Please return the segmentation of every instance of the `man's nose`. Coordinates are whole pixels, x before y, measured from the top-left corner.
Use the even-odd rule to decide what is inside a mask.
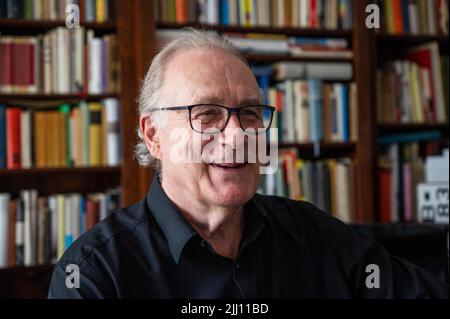
[[[237,129],[241,127],[240,124],[239,119],[237,113],[233,112],[234,113],[231,113],[229,120],[225,128],[226,129],[228,128],[233,129]]]
[[[226,126],[223,131],[221,135],[222,139],[222,143],[225,144],[229,145],[236,149],[242,147],[242,145],[236,145],[237,141],[241,141],[242,139],[243,138],[239,138],[243,133],[239,120],[239,119],[236,113],[232,113]]]

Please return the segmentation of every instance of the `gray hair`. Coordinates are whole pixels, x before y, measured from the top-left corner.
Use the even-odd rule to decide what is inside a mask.
[[[184,28],[182,36],[172,41],[159,52],[153,59],[148,71],[141,84],[138,100],[139,110],[139,116],[147,115],[156,127],[162,127],[166,124],[165,117],[167,112],[150,112],[151,109],[160,107],[161,99],[160,92],[164,82],[165,67],[171,57],[178,52],[197,49],[203,50],[207,49],[214,50],[218,50],[231,55],[237,58],[247,64],[247,63],[240,54],[236,46],[233,45],[230,40],[214,32],[203,30],[198,30],[191,28]],[[161,164],[157,159],[153,158],[148,150],[144,140],[143,135],[138,124],[137,133],[138,140],[134,151],[134,155],[140,165],[146,167],[150,166],[154,167],[157,171],[161,171]]]

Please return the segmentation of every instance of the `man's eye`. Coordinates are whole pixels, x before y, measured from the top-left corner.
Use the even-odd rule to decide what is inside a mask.
[[[245,110],[241,111],[241,113],[242,116],[250,117],[259,118],[259,114],[256,112],[252,110]]]

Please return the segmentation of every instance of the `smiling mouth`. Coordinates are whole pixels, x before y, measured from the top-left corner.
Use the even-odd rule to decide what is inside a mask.
[[[215,163],[211,163],[212,166],[215,167],[228,170],[236,170],[244,167],[248,164],[246,163],[221,163],[219,164]]]

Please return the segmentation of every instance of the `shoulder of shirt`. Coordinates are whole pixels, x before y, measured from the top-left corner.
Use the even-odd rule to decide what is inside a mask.
[[[59,265],[64,267],[69,264],[76,264],[82,270],[90,270],[87,266],[89,257],[110,243],[112,239],[120,237],[118,240],[124,240],[142,225],[146,225],[149,221],[149,217],[144,199],[135,204],[118,210],[107,217],[98,223],[91,229],[82,234],[65,252],[58,262]]]
[[[300,200],[294,200],[277,196],[269,196],[257,194],[255,197],[256,202],[261,204],[266,207],[266,213],[271,221],[280,225],[288,232],[294,232],[303,236],[313,237],[321,236],[333,246],[339,245],[342,240],[346,241],[365,236],[361,235],[355,231],[348,225],[312,204],[308,202]],[[338,243],[335,242],[339,239]]]

